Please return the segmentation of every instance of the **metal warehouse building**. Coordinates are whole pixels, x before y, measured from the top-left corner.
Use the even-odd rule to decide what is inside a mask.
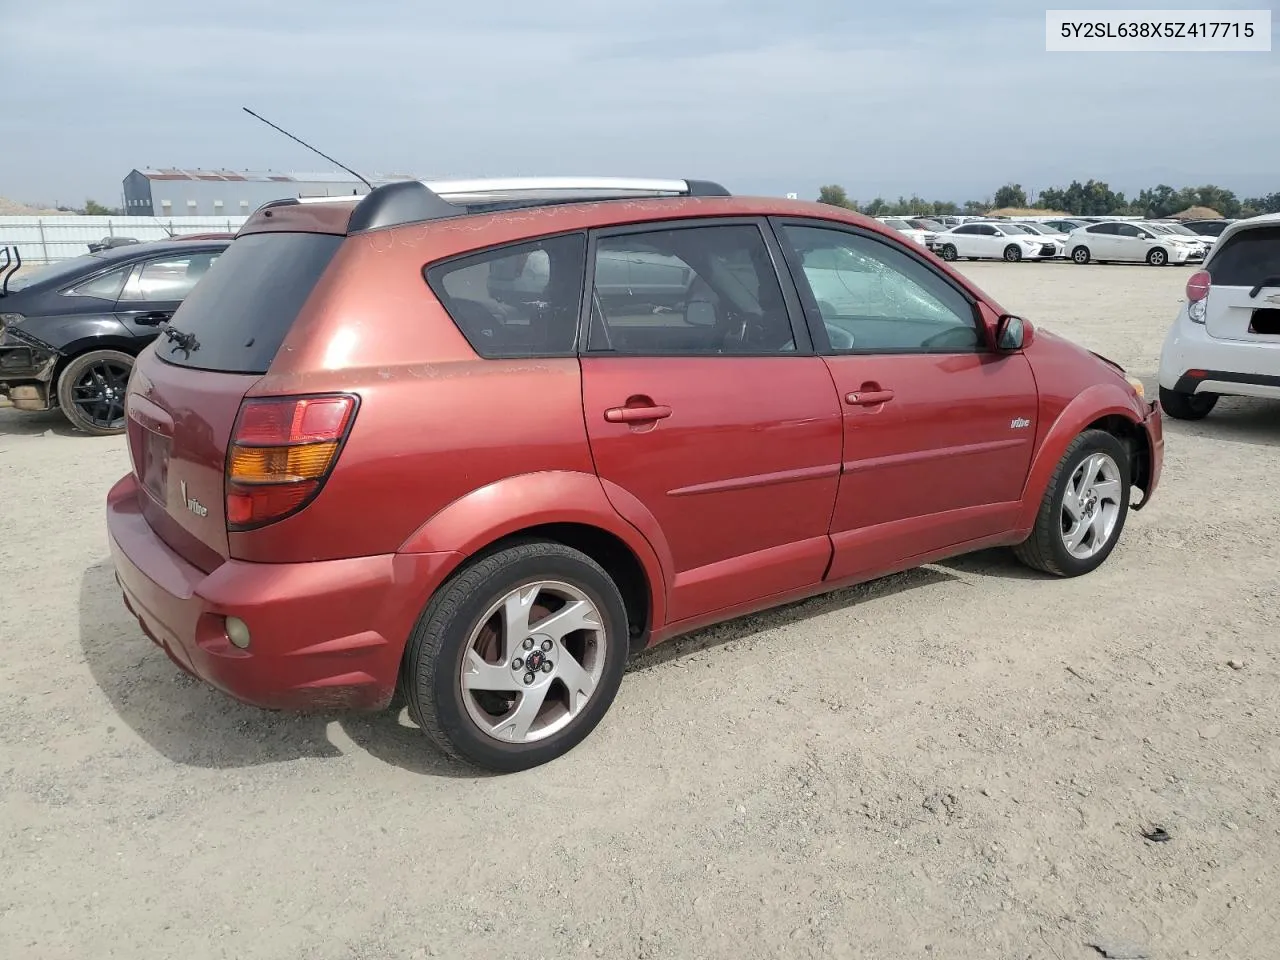
[[[347,173],[287,173],[219,170],[134,169],[123,181],[125,212],[129,216],[166,217],[212,216],[247,216],[262,204],[273,200],[311,196],[331,196],[368,193],[368,187]],[[375,186],[391,182],[418,178],[399,175],[389,175],[371,179]]]

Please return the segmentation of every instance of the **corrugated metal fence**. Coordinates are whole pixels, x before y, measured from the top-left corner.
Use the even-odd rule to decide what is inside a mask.
[[[67,259],[87,253],[89,244],[111,236],[133,237],[143,242],[166,239],[172,233],[176,235],[213,232],[236,232],[245,221],[246,217],[183,217],[163,218],[70,216],[20,217],[0,217],[0,247],[16,245],[24,263],[38,264]]]

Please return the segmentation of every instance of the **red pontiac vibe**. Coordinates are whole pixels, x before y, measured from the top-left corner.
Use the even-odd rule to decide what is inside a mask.
[[[1164,456],[1160,410],[1119,367],[1006,312],[938,258],[866,217],[818,203],[732,197],[712,182],[603,179],[393,183],[358,199],[274,202],[258,210],[177,311],[167,331],[139,357],[127,394],[128,439],[133,470],[109,491],[107,515],[113,558],[127,607],[176,664],[240,700],[272,709],[387,708],[399,688],[416,722],[448,754],[498,771],[528,768],[566,753],[597,725],[616,696],[629,655],[684,631],[976,549],[1008,544],[1027,565],[1063,577],[1092,572],[1116,546],[1135,486],[1137,510],[1154,494]]]

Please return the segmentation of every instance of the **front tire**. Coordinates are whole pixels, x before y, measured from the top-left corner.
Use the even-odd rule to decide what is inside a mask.
[[[1214,408],[1218,400],[1218,394],[1190,394],[1166,389],[1162,387],[1159,390],[1159,399],[1162,409],[1175,419],[1190,421],[1205,419]]]
[[[1060,577],[1072,577],[1091,572],[1104,562],[1118,542],[1127,516],[1130,484],[1130,464],[1126,448],[1116,437],[1104,431],[1093,429],[1081,433],[1067,448],[1048,484],[1031,535],[1014,549],[1015,556],[1030,567]]]
[[[1022,252],[1020,248],[1014,244],[1010,244],[1003,250],[1003,259],[1007,262],[1018,262],[1022,260]]]
[[[1164,266],[1168,264],[1168,254],[1163,248],[1154,248],[1147,253],[1146,260],[1147,264],[1154,266]]]
[[[943,244],[940,250],[940,256],[945,261],[952,262],[956,260],[958,256],[957,248],[952,244]]]
[[[1083,265],[1090,263],[1091,255],[1089,249],[1085,246],[1081,245],[1076,247],[1072,250],[1071,257],[1074,263]]]
[[[558,543],[528,540],[490,554],[461,569],[428,603],[410,637],[403,664],[403,687],[411,716],[439,748],[450,756],[497,772],[513,772],[544,764],[570,751],[596,727],[616,697],[629,650],[627,613],[617,586],[601,566],[585,554]]]
[[[57,383],[57,395],[60,408],[70,423],[80,431],[99,436],[118,435],[125,431],[125,397],[129,378],[135,358],[124,352],[113,350],[95,350],[76,357],[62,370]]]

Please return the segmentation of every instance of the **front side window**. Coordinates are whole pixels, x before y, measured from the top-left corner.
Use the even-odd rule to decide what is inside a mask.
[[[121,302],[163,302],[182,301],[218,257],[218,252],[202,252],[194,254],[146,261],[135,268],[120,294]]]
[[[961,292],[924,263],[884,242],[861,235],[826,228],[790,225],[785,227],[786,238],[795,251],[804,278],[819,313],[833,353],[974,352],[983,346],[971,304]]]
[[[603,237],[597,242],[588,350],[633,355],[756,355],[795,352],[795,342],[779,279],[759,228],[752,224],[725,224],[650,231]]]
[[[585,234],[571,234],[502,247],[438,264],[426,269],[426,281],[474,350],[485,359],[567,356],[575,353],[586,252]]]

